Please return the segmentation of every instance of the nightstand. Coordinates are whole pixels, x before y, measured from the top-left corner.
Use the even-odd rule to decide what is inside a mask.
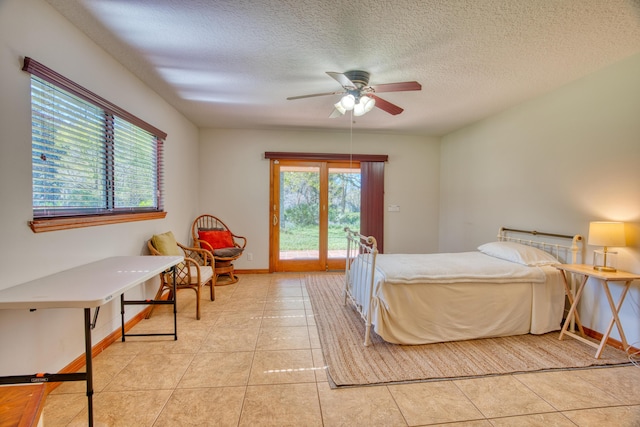
[[[640,279],[640,275],[623,271],[607,272],[595,270],[592,265],[576,264],[562,264],[555,267],[563,272],[563,277],[565,288],[571,307],[558,338],[561,340],[565,334],[583,342],[597,349],[595,358],[599,358],[609,337],[614,324],[615,323],[619,333],[623,347],[626,350],[629,346],[624,335],[623,328],[618,315],[632,281]],[[586,337],[578,314],[577,307],[585,286],[590,277],[598,280],[602,285],[612,313],[612,317],[599,344],[589,340]],[[584,276],[576,292],[575,298],[570,290],[567,279],[567,273],[572,273]],[[615,304],[609,289],[609,282],[624,282],[624,288],[617,304]],[[574,332],[568,331],[568,326],[571,320],[574,316],[580,335]]]

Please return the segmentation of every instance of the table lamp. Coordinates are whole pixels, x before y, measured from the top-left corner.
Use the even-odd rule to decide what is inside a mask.
[[[594,254],[594,269],[599,271],[608,272],[614,272],[617,270],[611,266],[607,266],[607,261],[608,247],[619,247],[626,246],[626,240],[623,222],[599,221],[590,222],[589,228],[588,245],[603,246],[603,265],[596,265],[596,258]]]

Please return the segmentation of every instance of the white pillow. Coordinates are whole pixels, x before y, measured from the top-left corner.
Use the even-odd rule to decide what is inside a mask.
[[[528,266],[538,266],[558,264],[560,263],[554,256],[540,249],[515,242],[489,242],[478,247],[479,251],[487,255],[512,262]]]

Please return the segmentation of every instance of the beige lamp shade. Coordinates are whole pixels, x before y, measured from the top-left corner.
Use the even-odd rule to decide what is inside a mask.
[[[626,246],[626,241],[624,227],[624,222],[595,221],[590,223],[589,229],[588,244],[590,245],[606,247],[621,247]]]

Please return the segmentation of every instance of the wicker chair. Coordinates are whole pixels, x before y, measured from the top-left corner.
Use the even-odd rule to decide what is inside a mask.
[[[233,262],[241,256],[247,243],[246,237],[236,235],[230,231],[227,225],[218,218],[212,215],[205,214],[196,218],[192,225],[192,231],[193,245],[211,251],[215,259],[215,267],[214,272],[215,276],[214,283],[217,285],[227,285],[235,283],[239,280],[235,274]],[[218,280],[221,275],[229,277],[223,281]]]
[[[203,286],[210,286],[210,297],[211,301],[215,301],[214,278],[214,273],[211,266],[213,259],[211,252],[200,248],[189,248],[174,241],[176,247],[167,252],[166,248],[157,248],[159,245],[156,237],[169,235],[173,239],[173,234],[169,232],[162,235],[155,236],[147,242],[148,249],[152,255],[160,256],[167,255],[183,255],[185,261],[176,265],[176,290],[185,289],[185,288],[192,289],[196,292],[196,318],[200,320],[200,291]],[[165,292],[171,293],[173,289],[173,273],[169,271],[160,274],[160,286],[155,297],[156,300],[160,299]],[[151,316],[154,306],[153,305],[147,315],[147,319]]]

